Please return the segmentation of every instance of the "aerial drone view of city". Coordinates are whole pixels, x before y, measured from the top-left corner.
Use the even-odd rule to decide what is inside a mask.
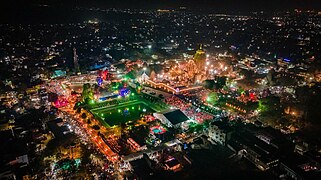
[[[163,1],[125,0],[114,1],[104,0],[36,0],[24,1],[14,0],[1,5],[0,14],[0,179],[98,179],[289,179],[300,180],[321,179],[321,3],[316,0],[272,0],[268,1],[234,0]]]

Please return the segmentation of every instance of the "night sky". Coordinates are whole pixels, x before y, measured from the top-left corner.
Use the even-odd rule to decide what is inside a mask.
[[[56,18],[66,18],[74,15],[70,13],[70,9],[77,7],[91,7],[108,8],[112,7],[121,8],[158,9],[159,8],[176,8],[181,6],[185,6],[190,10],[200,11],[201,10],[211,11],[219,13],[247,12],[264,10],[265,11],[284,11],[296,9],[321,11],[321,0],[9,0],[5,1],[2,1],[0,7],[0,23],[6,22],[13,23],[36,21],[47,21],[43,18],[48,18],[48,22]]]
[[[321,9],[321,0],[8,0],[1,2],[1,6],[5,8],[6,4],[13,6],[22,5],[20,6],[43,4],[58,6],[73,6],[77,5],[82,6],[112,7],[135,8],[168,8],[182,6],[186,6],[192,8],[224,9],[229,10],[240,10],[244,11],[251,10],[262,10],[285,9],[299,8],[308,9]]]

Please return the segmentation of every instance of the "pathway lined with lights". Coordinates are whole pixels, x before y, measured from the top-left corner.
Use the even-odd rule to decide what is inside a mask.
[[[114,162],[118,159],[118,155],[114,152],[111,149],[96,132],[88,126],[86,122],[77,114],[72,110],[70,108],[63,112],[65,112],[71,115],[76,121],[80,123],[81,126],[87,134],[90,139],[92,142],[98,149],[102,154],[106,156],[107,159],[113,162]],[[95,123],[98,123],[98,121],[94,120]]]

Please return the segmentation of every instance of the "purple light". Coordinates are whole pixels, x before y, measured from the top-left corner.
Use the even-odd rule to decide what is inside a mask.
[[[97,83],[100,87],[102,85],[103,81],[104,80],[100,77],[97,77]]]
[[[122,88],[119,93],[119,95],[123,97],[130,94],[130,90],[125,88]]]

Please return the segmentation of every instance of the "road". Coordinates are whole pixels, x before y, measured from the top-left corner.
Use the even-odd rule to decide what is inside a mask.
[[[96,146],[99,151],[107,157],[107,159],[113,162],[114,162],[118,159],[118,155],[111,150],[111,149],[103,140],[98,134],[98,133],[90,127],[84,119],[80,117],[81,116],[74,111],[74,110],[69,107],[65,108],[60,109],[69,115],[69,117],[72,117],[75,121],[79,123],[79,125],[84,131],[93,144]],[[98,124],[99,122],[93,119],[92,118],[92,123]]]

